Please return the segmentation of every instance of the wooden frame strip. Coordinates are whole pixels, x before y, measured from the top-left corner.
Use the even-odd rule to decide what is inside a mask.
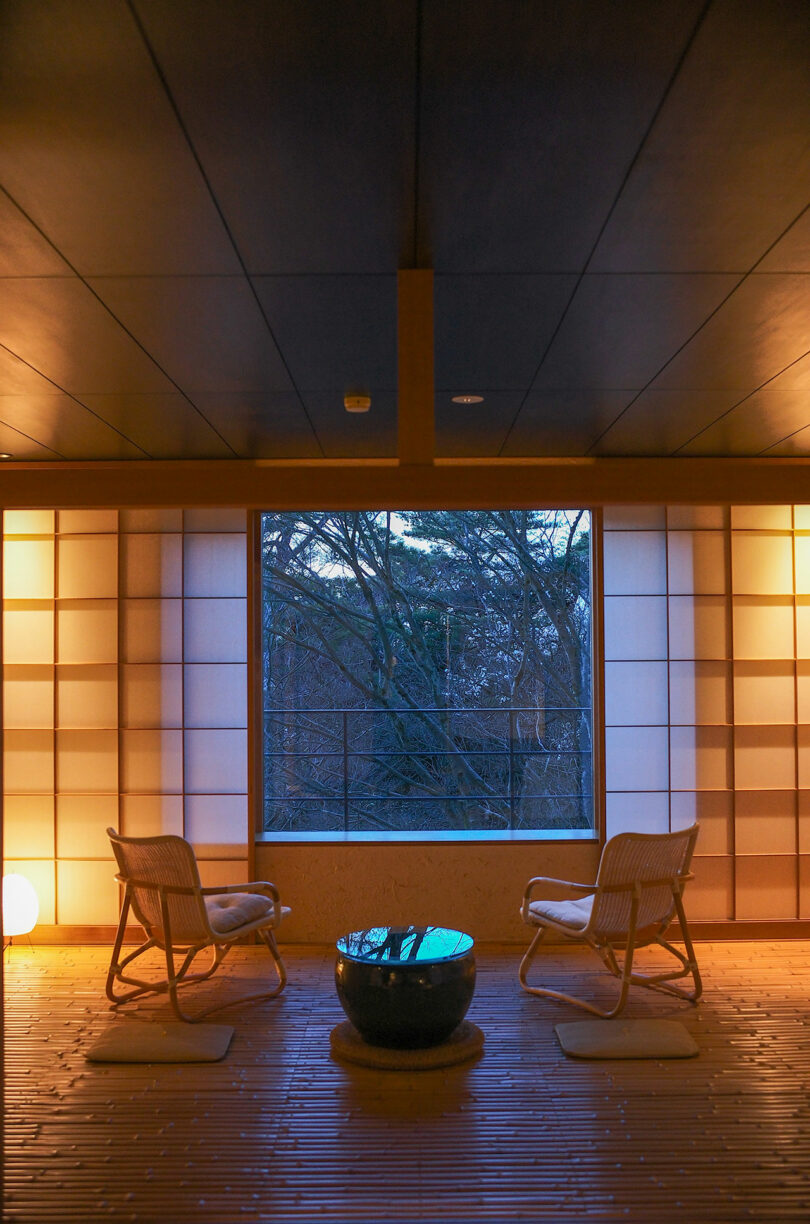
[[[269,510],[310,508],[316,490],[318,502],[333,509],[469,508],[558,506],[562,508],[616,504],[772,504],[805,503],[810,475],[810,459],[777,458],[677,459],[588,458],[429,460],[426,439],[413,441],[402,439],[410,464],[389,460],[345,461],[218,460],[3,464],[0,474],[0,505],[6,508],[101,507],[243,507]],[[418,418],[414,414],[407,429],[416,431]]]
[[[428,269],[399,270],[397,280],[398,306],[398,456],[401,465],[430,465],[434,462],[435,442],[434,326],[433,321],[433,271]]]

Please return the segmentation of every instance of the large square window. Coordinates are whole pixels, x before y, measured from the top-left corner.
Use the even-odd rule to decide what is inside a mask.
[[[261,515],[262,738],[263,784],[261,833],[269,836],[399,838],[592,835],[594,827],[591,613],[591,515],[585,510],[270,512]]]

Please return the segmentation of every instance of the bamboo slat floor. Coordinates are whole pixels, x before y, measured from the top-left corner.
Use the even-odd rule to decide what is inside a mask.
[[[524,995],[517,986],[518,949],[478,949],[478,986],[469,1015],[487,1034],[484,1055],[466,1066],[421,1073],[382,1072],[336,1063],[329,1057],[329,1032],[343,1017],[334,990],[332,949],[285,949],[291,982],[280,999],[221,1012],[210,1019],[235,1025],[232,1047],[222,1063],[138,1066],[89,1064],[82,1051],[113,1019],[103,995],[106,949],[15,946],[6,961],[6,1142],[4,1218],[8,1221],[148,1221],[162,1224],[309,1221],[676,1221],[810,1220],[810,942],[700,944],[706,996],[698,1008],[635,989],[626,1015],[680,1018],[699,1042],[700,1057],[685,1061],[578,1062],[562,1056],[553,1023],[583,1017],[574,1008]],[[548,983],[609,997],[614,986],[586,951],[556,948],[539,957],[537,969]],[[196,989],[210,1000],[239,983],[258,986],[267,959],[261,948],[239,948],[227,973]],[[172,1018],[165,1003],[151,1002],[136,1009],[139,1018]],[[659,962],[648,950],[638,955],[647,968]]]

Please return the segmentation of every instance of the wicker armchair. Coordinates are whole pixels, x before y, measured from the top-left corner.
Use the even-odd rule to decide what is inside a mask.
[[[194,850],[183,838],[171,835],[140,838],[122,836],[110,827],[108,831],[120,872],[115,877],[125,888],[121,916],[106,983],[106,994],[115,1006],[149,994],[168,993],[174,1012],[181,1020],[195,1022],[217,1010],[245,1002],[273,998],[283,990],[287,976],[272,932],[290,909],[280,905],[276,887],[263,881],[231,886],[202,888]],[[178,987],[205,980],[213,975],[236,940],[254,931],[268,947],[279,980],[273,989],[215,1005],[190,1017],[178,1003]],[[150,982],[124,973],[125,968],[151,948],[164,950],[167,978]],[[148,937],[138,948],[119,961],[130,909]],[[197,953],[210,946],[213,960],[205,972],[188,972]],[[116,995],[117,982],[134,988]],[[175,969],[175,958],[183,955],[179,969]]]
[[[528,882],[520,911],[525,924],[539,928],[520,964],[519,979],[523,989],[532,994],[568,1002],[604,1018],[613,1018],[624,1009],[631,983],[662,990],[697,1003],[703,989],[682,903],[683,888],[691,878],[689,867],[699,827],[695,825],[682,831],[666,834],[622,833],[605,843],[595,885],[585,885],[538,876]],[[605,1011],[587,1001],[548,988],[528,985],[527,976],[533,957],[548,930],[593,947],[611,973],[622,981],[618,1001],[612,1009]],[[648,975],[633,973],[634,949],[653,943],[660,945],[678,960],[680,968],[671,972]],[[573,899],[560,901],[532,900],[534,890],[542,885],[562,887],[578,895]],[[685,954],[662,938],[674,916],[678,917]],[[692,991],[673,985],[673,981],[692,975]],[[623,965],[619,965],[615,950],[624,949]]]

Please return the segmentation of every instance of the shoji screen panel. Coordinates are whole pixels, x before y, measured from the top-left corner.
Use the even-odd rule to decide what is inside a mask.
[[[55,563],[56,551],[54,511],[7,511],[4,516],[3,579],[3,646],[4,804],[3,822],[4,872],[19,871],[32,881],[39,895],[41,921],[51,924],[56,921],[55,728]]]
[[[5,870],[18,870],[32,880],[40,898],[40,921],[67,925],[109,924],[117,918],[118,896],[106,826],[118,822],[118,704],[117,513],[109,511],[7,511],[4,516],[4,840]]]
[[[118,517],[115,511],[61,511],[57,511],[56,564],[56,752],[55,756],[57,924],[108,924],[116,921],[118,913],[118,888],[114,881],[113,857],[105,829],[118,822]]]
[[[607,794],[607,830],[680,828],[699,820],[701,826],[689,910],[694,919],[768,921],[810,917],[810,508],[788,506],[616,508],[605,514],[605,574]],[[660,742],[662,720],[666,725],[666,746]],[[669,779],[662,794],[664,766]]]
[[[246,515],[229,511],[130,510],[5,512],[4,520],[4,870],[18,870],[33,881],[40,899],[42,924],[107,926],[117,921],[119,901],[114,862],[105,830],[110,824],[133,836],[172,832],[187,836],[196,846],[205,882],[236,882],[246,877],[248,849],[247,758]]]
[[[670,825],[675,830],[699,821],[701,829],[694,867],[696,879],[689,892],[689,914],[695,919],[722,920],[734,917],[734,847],[733,692],[731,616],[729,593],[730,558],[727,508],[716,506],[667,508],[667,556],[671,772]]]
[[[248,734],[247,729],[247,632],[246,513],[232,510],[188,510],[184,512],[183,561],[183,780],[185,804],[185,834],[195,846],[204,882],[237,882],[246,878],[249,829],[247,785]]]
[[[187,837],[195,846],[204,883],[228,883],[245,879],[248,837],[247,758],[246,514],[227,510],[136,510],[121,512],[121,809],[123,830],[137,836],[173,832]]]
[[[183,664],[182,609],[183,579],[183,523],[181,510],[123,510],[120,515],[121,536],[120,597],[121,634],[120,641],[121,776],[120,781],[121,831],[134,837],[184,833],[182,668]]]
[[[798,806],[797,811],[799,862],[799,909],[801,918],[810,919],[810,506],[795,506],[794,511],[794,551],[796,591],[795,608],[797,691]]]
[[[802,551],[801,537],[794,537],[794,512],[790,506],[732,507],[730,532],[734,717],[734,768],[735,917],[743,920],[790,919],[799,917],[799,832],[800,738],[798,720],[797,600],[800,582],[796,561]]]
[[[604,519],[604,575],[606,836],[630,829],[669,830],[669,795],[670,757],[668,731],[668,678],[667,589],[665,512],[662,507],[613,507],[606,509]]]

